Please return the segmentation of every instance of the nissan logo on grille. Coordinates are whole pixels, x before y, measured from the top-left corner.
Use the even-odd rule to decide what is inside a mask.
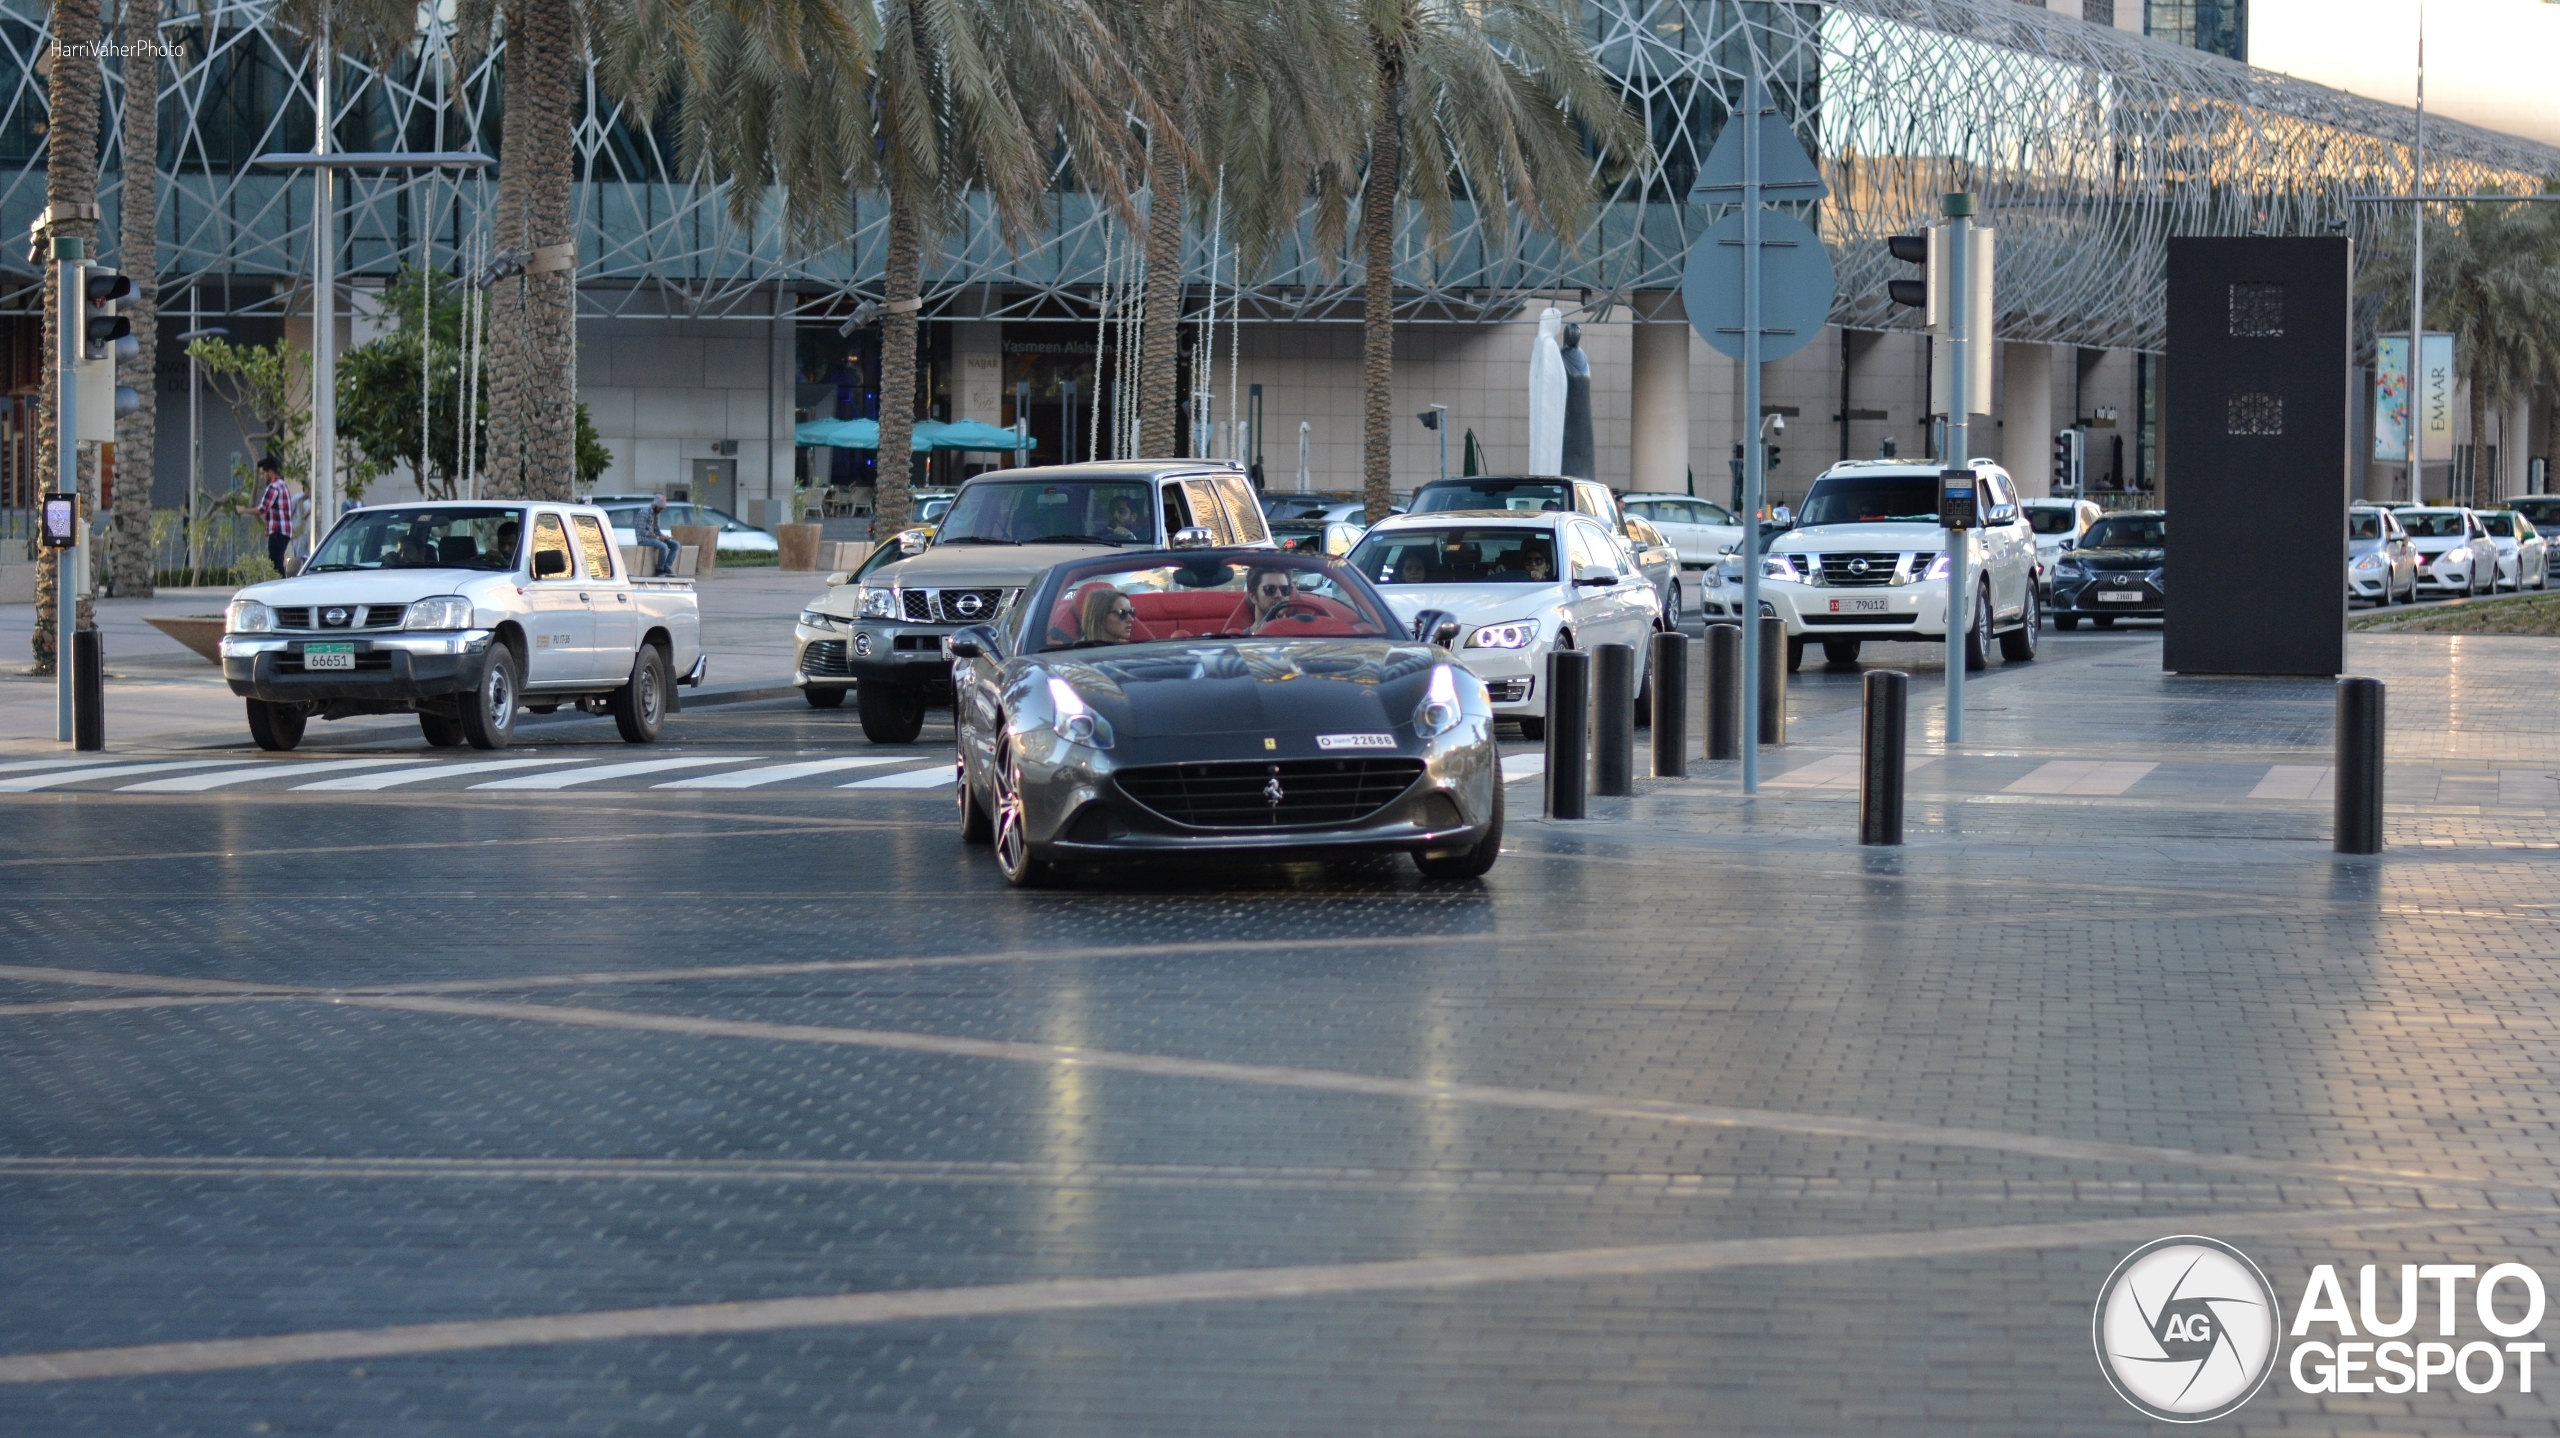
[[[322,612],[322,624],[327,627],[346,627],[350,619],[350,611],[342,607],[331,607]]]
[[[1868,560],[1862,557],[1850,561],[1848,569],[1851,574],[1862,576],[1869,572],[1870,565]]]
[[[975,593],[963,593],[953,598],[952,607],[955,613],[964,618],[973,618],[981,612],[984,602],[981,596]]]

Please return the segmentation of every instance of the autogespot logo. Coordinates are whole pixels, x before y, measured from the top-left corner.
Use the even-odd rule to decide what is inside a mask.
[[[2281,1328],[2276,1296],[2258,1267],[2238,1250],[2211,1238],[2181,1235],[2156,1240],[2123,1259],[2102,1288],[2093,1319],[2093,1339],[2101,1367],[2121,1397],[2146,1414],[2169,1422],[2206,1422],[2235,1410],[2258,1391],[2273,1368]]]

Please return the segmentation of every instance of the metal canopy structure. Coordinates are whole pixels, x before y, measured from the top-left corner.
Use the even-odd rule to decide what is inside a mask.
[[[2410,112],[2007,0],[1586,0],[1593,49],[1647,121],[1659,164],[1620,182],[1588,232],[1566,244],[1522,231],[1496,250],[1460,204],[1455,231],[1433,246],[1411,213],[1397,244],[1400,318],[1455,323],[1511,318],[1534,295],[1607,320],[1677,288],[1687,246],[1722,210],[1686,200],[1696,172],[1741,92],[1748,54],[1758,54],[1782,112],[1821,162],[1831,195],[1801,213],[1826,240],[1841,281],[1833,321],[1861,329],[1913,329],[1917,318],[1886,306],[1884,237],[1925,224],[1942,192],[1971,189],[2002,236],[2000,335],[2011,339],[2151,349],[2161,344],[2168,236],[2350,232],[2365,252],[2394,217],[2353,197],[2409,191]],[[237,312],[285,309],[308,265],[311,176],[251,166],[256,155],[311,149],[313,72],[300,37],[271,24],[267,3],[211,0],[161,26],[180,53],[164,63],[161,250],[164,287],[200,277],[246,281]],[[864,203],[854,232],[819,254],[789,248],[772,203],[750,228],[730,224],[724,190],[676,173],[672,144],[603,103],[593,79],[578,128],[580,313],[592,317],[840,316],[878,291],[886,244],[884,206]],[[1126,251],[1125,236],[1082,192],[1058,190],[1048,229],[1021,253],[1008,250],[982,208],[928,268],[928,316],[951,318],[1091,321],[1107,249]],[[495,55],[460,71],[441,25],[388,73],[343,62],[334,139],[346,152],[497,152]],[[396,169],[387,161],[339,180],[337,273],[352,281],[387,277],[422,248],[450,270],[485,229],[497,177]],[[27,0],[0,0],[0,221],[22,230],[43,203],[41,55],[49,11]],[[1313,254],[1304,234],[1242,290],[1243,318],[1356,321],[1362,276],[1354,255]],[[2560,149],[2440,120],[2429,126],[2427,190],[2531,189],[2560,172]],[[114,234],[120,69],[108,61],[102,209]],[[1194,237],[1190,278],[1234,286],[1233,262]]]

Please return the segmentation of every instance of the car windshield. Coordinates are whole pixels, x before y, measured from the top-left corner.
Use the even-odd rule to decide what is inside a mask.
[[[1827,475],[1817,480],[1806,499],[1796,523],[1805,528],[1854,523],[1906,522],[1938,522],[1940,480],[1933,474],[1913,475]]]
[[[2134,515],[2105,518],[2093,524],[2080,544],[2082,549],[2144,549],[2165,547],[2165,517],[2157,515]]]
[[[1533,512],[1562,512],[1574,509],[1572,488],[1568,481],[1496,481],[1474,482],[1461,480],[1428,484],[1415,494],[1410,510],[1415,513],[1484,510],[1509,510]]]
[[[2350,511],[2349,538],[2356,540],[2377,540],[2384,537],[2382,517],[2377,511]]]
[[[2398,511],[2397,516],[2407,534],[2414,538],[2463,538],[2466,532],[2462,511],[2453,509],[2419,509]]]
[[[1300,550],[1321,551],[1327,526],[1323,521],[1300,521],[1283,520],[1270,523],[1271,537],[1282,550],[1295,551]]]
[[[1036,650],[1050,651],[1151,642],[1401,637],[1404,631],[1374,591],[1340,565],[1314,554],[1210,550],[1177,564],[1099,560],[1061,567]]]
[[[1346,560],[1357,572],[1381,585],[1553,583],[1558,575],[1553,531],[1514,525],[1498,527],[1402,528],[1369,532]]]
[[[2026,516],[2034,533],[2044,536],[2067,536],[2075,533],[2078,523],[2076,507],[2035,506],[2026,509]]]
[[[2485,513],[2480,516],[2482,526],[2486,533],[2493,537],[2504,538],[2515,538],[2515,530],[2512,515],[2507,513]]]
[[[2512,500],[2513,508],[2538,527],[2560,523],[2560,498],[2536,498]]]
[[[942,517],[935,541],[937,545],[1058,543],[1151,544],[1156,534],[1150,485],[1145,480],[1059,479],[1040,481],[974,481],[965,488]]]
[[[416,508],[386,507],[360,510],[348,515],[330,534],[304,572],[398,569],[461,569],[505,571],[514,569],[523,529],[524,510],[514,507],[464,508]]]

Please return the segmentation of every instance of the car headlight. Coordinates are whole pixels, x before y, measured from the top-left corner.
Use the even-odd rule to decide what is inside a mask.
[[[882,619],[894,619],[900,617],[895,590],[887,587],[861,586],[857,596],[857,613],[861,618]]]
[[[2383,557],[2377,553],[2369,553],[2358,558],[2355,562],[2353,567],[2358,570],[2371,570],[2383,568]]]
[[[439,596],[415,601],[407,608],[402,628],[414,630],[461,630],[471,628],[475,613],[472,601],[460,596]]]
[[[1797,557],[1791,554],[1775,554],[1764,557],[1764,577],[1803,583],[1805,577],[1797,562]]]
[[[806,627],[826,631],[833,631],[839,628],[839,622],[832,616],[814,610],[804,609],[797,616],[799,624]]]
[[[225,628],[228,633],[260,633],[273,632],[277,626],[272,608],[262,602],[248,599],[234,599],[227,607]]]
[[[1417,733],[1424,740],[1438,737],[1456,727],[1464,717],[1452,670],[1447,665],[1435,666],[1426,694],[1411,718]]]
[[[1952,567],[1951,555],[1940,554],[1935,558],[1926,573],[1926,580],[1942,580],[1949,577]]]
[[[2085,578],[2088,572],[2085,562],[2075,558],[2064,557],[2057,564],[2056,571],[2057,577],[2074,579]]]
[[[1106,719],[1089,708],[1072,685],[1062,678],[1051,676],[1046,683],[1053,711],[1050,723],[1053,732],[1066,741],[1099,749],[1108,749],[1114,746],[1115,736]]]
[[[1480,626],[1465,641],[1464,648],[1515,649],[1526,648],[1534,642],[1539,631],[1539,623],[1535,619]]]

